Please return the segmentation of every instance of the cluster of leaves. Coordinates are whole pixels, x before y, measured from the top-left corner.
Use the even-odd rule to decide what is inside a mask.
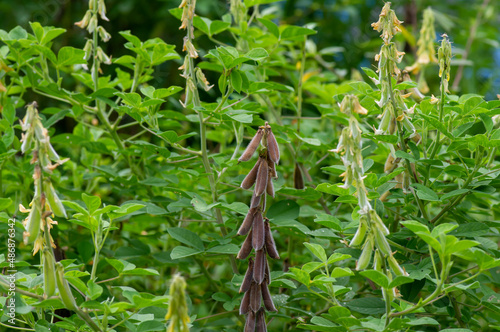
[[[156,81],[154,71],[167,62],[181,66],[180,50],[158,38],[143,41],[127,30],[111,37],[123,43],[127,54],[118,56],[95,77],[89,71],[95,59],[76,47],[54,48],[54,43],[66,30],[36,23],[0,32],[0,105],[2,111],[0,148],[1,234],[7,234],[8,218],[16,218],[17,264],[17,326],[35,329],[92,330],[76,315],[65,310],[59,298],[44,298],[39,256],[32,256],[32,247],[21,244],[23,229],[18,204],[28,204],[33,194],[33,167],[28,156],[22,156],[18,118],[23,118],[25,105],[35,96],[51,101],[50,105],[39,104],[43,123],[59,156],[71,158],[52,173],[51,180],[68,210],[68,219],[60,218],[52,231],[56,259],[62,263],[77,303],[104,330],[156,331],[166,329],[169,281],[177,271],[188,279],[186,288],[191,331],[242,330],[237,309],[244,294],[239,294],[245,267],[233,265],[241,240],[235,235],[248,209],[248,193],[238,188],[252,166],[236,163],[245,139],[268,121],[282,150],[282,161],[276,168],[279,176],[273,187],[277,197],[268,201],[266,216],[274,229],[281,261],[271,261],[270,293],[279,312],[270,314],[269,330],[294,330],[298,327],[317,331],[382,330],[435,331],[459,326],[463,331],[495,329],[500,323],[498,225],[498,150],[500,135],[497,120],[500,103],[472,94],[446,96],[441,122],[438,107],[430,95],[418,102],[404,101],[414,112],[410,119],[423,141],[415,145],[406,134],[407,151],[395,150],[395,157],[414,166],[416,178],[405,193],[393,179],[406,170],[400,166],[387,175],[383,168],[391,149],[401,138],[394,134],[374,135],[371,128],[379,124],[380,83],[353,75],[352,79],[344,78],[328,58],[343,49],[319,49],[312,39],[316,29],[278,23],[277,7],[268,0],[230,1],[230,12],[217,20],[194,15],[194,35],[210,40],[210,47],[198,47],[197,66],[215,79],[213,89],[200,93],[201,105],[183,107],[178,99],[184,100],[185,89]],[[331,153],[349,119],[337,106],[345,94],[356,94],[369,115],[358,118],[363,134],[364,182],[369,200],[392,232],[388,239],[396,258],[409,275],[392,279],[374,270],[352,272],[361,250],[345,246],[359,225],[355,187],[339,187],[345,169],[338,154]],[[379,288],[399,287],[400,296],[390,303],[393,310],[389,325],[386,318],[388,311]],[[415,89],[416,83],[391,81],[395,90]],[[170,19],[183,19],[180,9],[172,9]],[[396,43],[409,43],[417,37],[409,33]],[[377,80],[380,75],[365,67],[366,77]],[[209,170],[203,158],[204,146],[208,148]],[[429,158],[435,144],[439,144],[438,154]],[[1,240],[0,252],[5,254],[7,241]],[[9,268],[4,254],[0,266]],[[439,293],[425,304],[438,287]],[[379,41],[369,51],[377,51]],[[433,143],[439,131],[441,140]],[[0,323],[8,324],[5,314]],[[443,280],[441,270],[448,270]]]

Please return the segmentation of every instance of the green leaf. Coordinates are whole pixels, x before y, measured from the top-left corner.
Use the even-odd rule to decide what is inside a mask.
[[[164,331],[166,328],[164,323],[157,320],[149,320],[141,322],[137,328],[136,332],[140,332],[159,331]]]
[[[199,250],[187,247],[181,246],[176,246],[172,251],[170,255],[171,259],[173,259],[173,260],[187,257],[198,254],[204,252],[201,250]]]
[[[10,198],[0,198],[0,211],[3,210],[7,209],[12,203],[12,199]]]
[[[339,278],[348,276],[352,276],[354,275],[354,271],[353,273],[352,270],[346,267],[346,268],[339,267],[335,267],[331,273],[331,275],[330,276],[334,278]]]
[[[75,202],[63,200],[62,203],[72,209],[78,212],[79,213],[86,215],[88,215],[88,214],[87,210],[77,203]]]
[[[313,220],[317,223],[335,230],[336,231],[341,231],[341,224],[340,220],[331,215],[322,213],[324,214],[317,214],[315,219]]]
[[[100,197],[91,195],[87,195],[86,193],[82,193],[82,199],[84,202],[91,216],[97,210],[101,204],[101,200]]]
[[[255,61],[260,61],[268,57],[269,55],[267,51],[263,48],[254,48],[248,52],[244,55],[244,57]]]
[[[401,224],[415,233],[418,232],[423,232],[430,233],[428,227],[417,221],[413,220],[407,220],[405,221],[401,221],[400,224]]]
[[[207,250],[205,251],[208,253],[230,254],[236,254],[239,252],[240,248],[236,245],[231,243],[231,244],[218,245]]]
[[[429,123],[446,136],[451,139],[454,139],[454,137],[450,134],[446,128],[445,124],[439,121],[436,117],[428,115],[422,114],[424,113],[419,113],[419,116],[426,120]]]
[[[390,282],[389,287],[390,288],[399,287],[400,285],[410,283],[414,281],[414,279],[410,277],[406,276],[398,276]]]
[[[479,242],[470,240],[461,240],[454,244],[451,248],[447,248],[447,252],[453,253],[457,253],[465,250],[478,245],[480,244]]]
[[[116,209],[112,209],[114,210],[106,213],[110,219],[116,219],[132,213],[141,209],[146,206],[145,204],[133,203],[127,203],[122,205]]]
[[[465,193],[470,192],[470,190],[468,189],[456,189],[458,190],[454,190],[441,196],[441,200],[445,200],[450,198],[453,197],[461,195]]]
[[[438,240],[431,236],[429,233],[419,231],[414,233],[417,235],[435,250],[440,253],[442,252],[442,247]]]
[[[327,264],[332,264],[336,262],[351,258],[351,255],[346,254],[334,253],[328,258]]]
[[[306,36],[318,33],[314,30],[302,27],[296,26],[286,26],[281,32],[281,40],[303,40],[305,36]]]
[[[269,32],[277,38],[281,37],[280,36],[279,28],[278,27],[275,23],[270,20],[263,18],[258,18],[257,20],[267,28]]]
[[[177,227],[167,228],[168,233],[175,239],[180,242],[186,244],[195,248],[203,252],[204,248],[204,247],[203,243],[201,239],[198,235],[191,231],[184,228]]]
[[[95,283],[94,281],[90,280],[89,280],[87,284],[87,291],[86,295],[89,296],[90,299],[93,300],[97,299],[102,293],[103,291],[103,287]]]
[[[358,312],[364,314],[374,315],[381,314],[385,313],[385,302],[381,298],[375,297],[366,297],[364,298],[360,298],[347,302],[347,306],[350,310]]]
[[[439,198],[437,194],[431,189],[421,184],[415,183],[414,184],[410,184],[415,188],[416,188],[417,195],[420,199],[428,201],[439,201]]]
[[[86,64],[86,60],[84,59],[85,55],[85,51],[81,49],[73,48],[74,47],[65,46],[60,49],[58,54],[57,63],[57,67],[70,66],[70,65],[81,64]]]
[[[326,253],[324,249],[321,245],[306,242],[302,243],[308,248],[310,252],[324,263],[328,262],[327,261],[327,257]]]
[[[294,220],[299,216],[300,210],[300,206],[295,202],[291,200],[283,200],[273,204],[269,209],[266,215],[268,218],[273,220],[273,222],[280,221]]]
[[[383,288],[389,288],[389,286],[390,282],[387,276],[381,272],[374,270],[368,270],[360,272],[360,276],[361,275],[371,280],[378,285]]]
[[[310,277],[308,273],[300,269],[296,268],[290,268],[289,271],[291,272],[287,273],[294,279],[307,286],[309,286],[310,282]]]

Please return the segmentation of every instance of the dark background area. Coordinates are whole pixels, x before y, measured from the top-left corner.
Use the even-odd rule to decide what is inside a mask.
[[[426,1],[412,0],[393,1],[392,6],[410,34],[417,39],[424,9],[431,5],[436,14],[436,42],[442,33],[447,33],[453,43],[456,65],[461,63],[462,54],[479,11],[481,16],[471,49],[458,92],[483,94],[488,99],[495,99],[500,90],[500,2],[496,0],[487,1],[486,10],[480,10],[485,0],[430,0]],[[261,12],[270,6],[278,6],[279,10],[273,12],[276,22],[295,25],[314,23],[318,33],[310,38],[316,43],[319,50],[329,47],[343,47],[345,51],[325,59],[335,62],[337,68],[346,70],[348,75],[361,67],[369,67],[374,63],[373,56],[381,44],[377,34],[370,26],[376,19],[384,2],[375,0],[286,0],[267,5],[260,5]],[[111,33],[112,39],[108,42],[106,51],[114,57],[127,53],[123,46],[125,41],[117,32],[129,29],[142,40],[159,37],[171,44],[180,52],[184,32],[179,30],[179,22],[168,11],[178,6],[180,0],[155,0],[149,1],[127,0],[106,0],[110,22],[103,22],[104,27]],[[56,48],[66,45],[82,48],[88,33],[73,25],[82,18],[88,6],[88,0],[50,0],[25,1],[5,0],[0,3],[1,19],[0,28],[8,31],[18,25],[30,30],[28,22],[37,21],[43,24],[66,28],[67,32],[55,40]],[[229,9],[229,1],[197,0],[197,15],[219,20]],[[171,62],[160,67],[156,74],[158,83],[168,86],[173,84],[184,85],[174,67],[178,64]],[[213,48],[214,44],[204,35],[196,40],[202,54],[204,49]],[[437,84],[437,66],[427,72],[431,92]],[[398,40],[406,43],[405,50],[409,55],[416,51],[411,41],[400,34]],[[230,44],[234,41],[229,34],[224,33],[216,38]],[[405,56],[406,64],[411,64],[412,56]],[[452,69],[451,86],[457,66]]]

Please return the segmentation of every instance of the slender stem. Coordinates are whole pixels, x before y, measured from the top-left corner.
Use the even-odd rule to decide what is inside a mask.
[[[305,68],[306,52],[306,48],[305,46],[307,38],[305,36],[302,45],[301,60],[300,64],[299,79],[297,89],[297,132],[300,133],[300,129],[302,112],[302,102],[303,96],[302,92],[303,86],[303,80]]]
[[[444,110],[444,103],[446,95],[444,85],[444,83],[446,79],[445,75],[442,75],[441,80],[441,92],[439,108],[439,122],[441,123],[443,122]],[[431,152],[429,160],[430,159],[434,159],[435,156],[441,145],[440,144],[440,137],[441,131],[437,130],[436,138],[434,142],[433,149]],[[428,173],[430,168],[430,167],[430,163],[428,167]]]
[[[15,292],[16,292],[23,295],[40,300],[40,301],[44,300],[44,297],[40,295],[26,291],[21,289],[16,286],[15,288]],[[3,288],[9,288],[9,283],[2,277],[0,277],[0,284],[1,284]]]

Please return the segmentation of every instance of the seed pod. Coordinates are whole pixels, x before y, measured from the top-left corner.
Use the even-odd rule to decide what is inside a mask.
[[[244,332],[255,332],[256,322],[255,312],[250,311],[247,316],[246,321]]]
[[[266,191],[268,195],[274,198],[275,196],[274,186],[272,180],[271,174],[269,172],[267,185],[266,190]]]
[[[276,312],[277,310],[274,304],[269,291],[268,286],[266,283],[262,283],[261,286],[262,297],[263,299],[264,305],[267,311],[272,311]]]
[[[396,276],[408,276],[408,273],[401,267],[392,254],[390,256],[389,254],[388,260],[389,266]]]
[[[245,235],[249,232],[252,227],[253,222],[256,211],[256,210],[254,207],[253,209],[249,209],[249,210],[240,227],[237,234],[240,235]]]
[[[386,160],[386,162],[384,168],[384,172],[388,173],[393,172],[400,160],[400,158],[396,158],[396,159],[391,155],[393,154],[389,154]]]
[[[253,227],[252,229],[253,233],[252,242],[252,246],[255,250],[259,250],[263,247],[265,240],[264,224],[262,215],[260,211],[255,214],[255,216],[253,220]]]
[[[239,291],[240,293],[245,292],[246,292],[250,289],[251,283],[253,279],[253,273],[254,263],[252,259],[250,257],[248,264],[248,268],[245,275]]]
[[[265,236],[265,244],[266,250],[269,256],[274,259],[278,259],[280,258],[271,232],[269,222],[266,220],[264,224]]]
[[[269,170],[269,171],[271,178],[275,179],[279,178],[278,177],[276,170],[276,166],[275,163],[270,160],[268,160]]]
[[[374,270],[378,271],[379,272],[383,272],[382,265],[382,258],[378,249],[375,249],[374,257],[374,261],[373,266]]]
[[[244,161],[248,161],[252,156],[258,147],[263,136],[263,129],[259,128],[255,135],[250,142],[244,152],[238,160],[239,162]]]
[[[250,207],[251,209],[254,208],[258,207],[260,203],[261,197],[262,196],[257,196],[256,197],[255,192],[252,196]]]
[[[264,278],[266,283],[269,284],[270,284],[272,280],[271,279],[269,263],[267,259],[264,261],[266,262],[265,267],[265,278]]]
[[[60,262],[56,262],[56,279],[60,297],[67,310],[76,310],[77,307],[75,299],[72,294],[70,287],[66,279],[64,279],[64,267]]]
[[[373,249],[373,239],[370,235],[370,237],[368,237],[366,241],[361,254],[357,262],[356,269],[357,271],[366,269],[368,266],[370,262]]]
[[[261,285],[264,279],[266,264],[266,256],[264,250],[259,250],[257,251],[256,252],[255,259],[255,263],[253,271],[253,278],[257,284]]]
[[[269,178],[268,176],[269,170],[268,165],[264,162],[259,163],[259,168],[255,185],[254,194],[257,196],[261,196],[264,192],[266,189]]]
[[[246,189],[248,189],[252,187],[256,180],[258,171],[259,170],[259,166],[263,161],[260,157],[254,166],[242,182],[241,184],[241,188]]]
[[[250,293],[250,292],[246,291],[244,295],[241,302],[239,310],[239,314],[242,315],[247,314],[245,313],[249,312]]]
[[[27,244],[32,243],[36,240],[38,236],[40,231],[41,217],[41,209],[39,205],[35,202],[32,206],[31,210],[28,216],[25,220],[25,232],[24,243]]]
[[[254,312],[258,311],[261,305],[261,290],[260,285],[254,283],[253,282],[249,291],[250,293],[250,301],[249,305],[250,309]]]
[[[47,248],[44,248],[42,255],[43,267],[44,288],[45,294],[47,298],[55,294],[56,286],[55,261],[51,251]]]
[[[349,246],[354,247],[359,246],[362,244],[366,234],[368,227],[365,214],[364,215],[360,217],[360,222],[357,231],[351,241],[349,245]]]
[[[247,237],[243,243],[239,252],[236,258],[239,259],[246,259],[250,253],[252,249],[252,229],[247,236]]]
[[[385,236],[382,232],[378,227],[375,227],[374,229],[375,241],[377,245],[378,248],[383,255],[383,256],[387,256],[391,255],[391,250],[389,245]]]
[[[386,289],[387,288],[382,288],[382,293],[384,300],[385,301],[392,302],[395,296],[395,293],[394,288]]]
[[[295,164],[294,173],[294,188],[297,189],[304,189],[304,182],[301,169],[300,168],[298,164],[298,163]]]
[[[271,128],[268,129],[267,142],[268,155],[270,160],[277,164],[279,162],[280,156],[279,147],[276,140]]]
[[[265,314],[263,310],[260,310],[256,315],[256,332],[267,332],[267,328],[265,318]]]
[[[382,220],[378,215],[375,210],[372,210],[369,212],[372,223],[373,223],[381,230],[384,235],[388,235],[390,234],[389,230]]]
[[[45,193],[46,199],[53,214],[59,217],[62,217],[67,218],[66,212],[64,207],[57,194],[50,180],[46,179],[43,182],[43,192]]]

